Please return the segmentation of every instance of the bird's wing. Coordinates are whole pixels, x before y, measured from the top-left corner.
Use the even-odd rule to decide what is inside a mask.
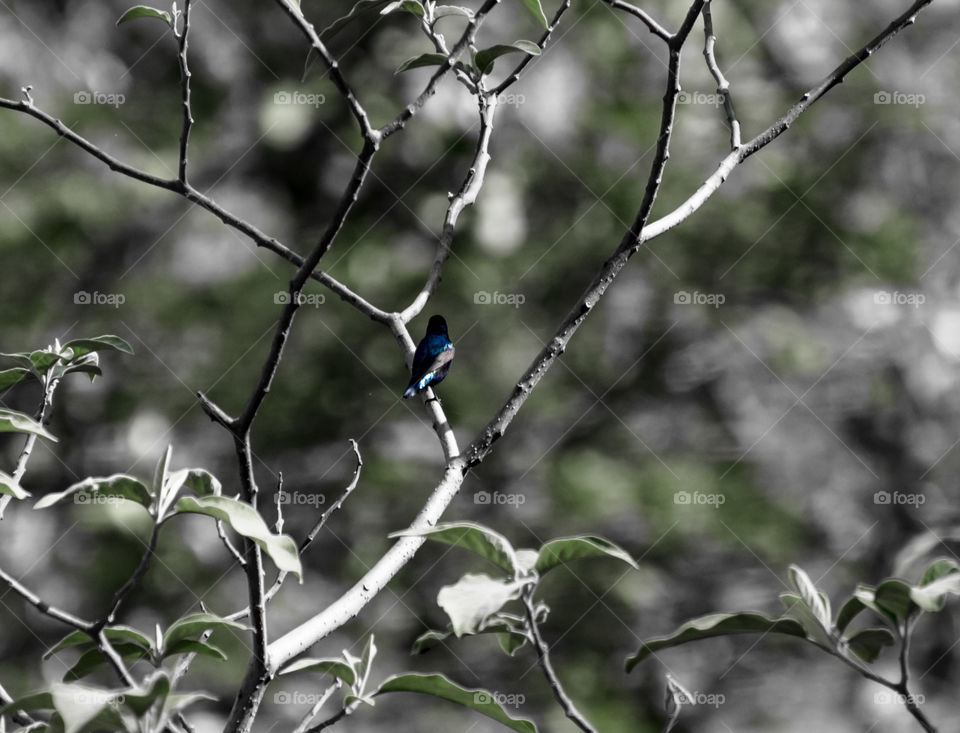
[[[452,344],[436,355],[423,371],[423,375],[430,373],[436,372],[452,361],[454,357],[455,349]]]

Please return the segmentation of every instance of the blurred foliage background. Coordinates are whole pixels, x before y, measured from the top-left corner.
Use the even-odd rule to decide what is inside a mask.
[[[622,661],[642,639],[667,632],[692,615],[745,608],[774,612],[789,562],[799,563],[839,601],[857,585],[906,571],[921,552],[952,554],[960,433],[960,214],[955,206],[960,154],[956,2],[938,2],[773,144],[739,168],[701,211],[639,253],[444,516],[487,523],[523,547],[565,534],[600,533],[642,558],[640,573],[603,560],[556,571],[541,589],[553,612],[544,630],[561,677],[582,710],[605,732],[659,731],[666,671],[694,691],[724,695],[724,705],[688,708],[677,731],[915,730],[901,706],[873,704],[879,688],[800,642],[745,637],[683,646],[624,675]],[[257,378],[292,269],[195,206],[114,174],[29,117],[4,110],[0,140],[0,351],[30,350],[69,337],[114,333],[133,343],[137,356],[106,355],[103,379],[71,378],[58,391],[51,428],[61,442],[38,446],[24,484],[36,497],[91,475],[127,472],[148,476],[165,445],[174,444],[174,466],[207,466],[231,489],[238,481],[231,440],[201,412],[196,390],[237,413]],[[597,2],[575,2],[543,57],[534,61],[499,114],[486,187],[462,220],[440,290],[412,329],[418,339],[430,312],[445,314],[458,359],[439,393],[462,446],[471,441],[615,245],[639,205],[655,140],[665,73],[665,51],[643,26]],[[254,434],[258,479],[269,497],[282,470],[287,489],[332,502],[355,468],[348,437],[358,440],[365,464],[359,488],[307,553],[305,585],[289,583],[271,607],[272,636],[290,629],[352,585],[389,545],[388,532],[406,527],[440,476],[441,453],[420,403],[399,400],[407,375],[391,335],[327,293],[321,306],[302,309]],[[327,221],[359,146],[351,117],[330,82],[276,3],[195,2],[190,46],[195,124],[191,154],[194,185],[300,253],[307,253]],[[0,94],[13,99],[29,83],[35,103],[116,156],[160,176],[175,176],[180,113],[175,40],[158,21],[114,25],[127,0],[6,0],[0,9]],[[446,202],[467,171],[478,128],[475,106],[449,77],[420,116],[383,147],[359,204],[322,266],[381,307],[399,310],[415,296],[429,269]],[[745,139],[761,131],[798,96],[907,7],[903,0],[863,3],[720,1],[714,7],[720,65],[731,80]],[[359,650],[370,631],[377,633],[380,678],[410,668],[525,698],[517,712],[552,730],[570,730],[527,648],[510,660],[491,638],[465,639],[410,659],[409,645],[424,629],[446,624],[435,593],[481,562],[467,553],[429,544],[358,618],[314,650],[316,656]],[[138,560],[149,528],[133,508],[79,506],[36,512],[25,502],[10,507],[3,523],[2,566],[51,602],[91,618],[100,615]],[[208,523],[199,516],[165,528],[153,568],[126,608],[123,621],[148,631],[204,604],[223,615],[245,605],[245,582]],[[429,70],[392,75],[402,61],[429,49],[412,16],[372,14],[340,31],[329,44],[378,125],[393,116],[423,86]],[[687,198],[727,151],[728,137],[701,54],[703,26],[697,25],[681,66],[689,103],[680,106],[670,164],[654,217]],[[73,658],[66,652],[39,665],[39,654],[66,632],[7,592],[0,595],[0,680],[16,695],[62,675]],[[915,675],[930,718],[947,719],[958,680],[955,611],[923,619],[913,651]],[[386,698],[340,725],[356,731],[497,730],[496,724],[444,703]],[[221,697],[189,715],[199,731],[218,730],[246,664],[245,641],[223,638],[231,663],[197,660],[187,684]],[[481,29],[479,46],[539,36],[521,2],[504,1]],[[289,730],[307,706],[271,704],[279,689],[316,693],[321,680],[304,674],[272,686],[257,729]],[[349,2],[302,3],[320,29],[348,11]],[[288,507],[286,530],[300,538],[317,517],[315,506]],[[37,388],[20,386],[0,395],[3,405],[34,413]],[[685,5],[656,0],[642,5],[669,28],[678,26]],[[677,504],[677,491],[724,495],[722,507]],[[75,303],[78,292],[124,295],[121,307]],[[881,491],[923,496],[922,506],[876,503]],[[720,307],[680,303],[682,293],[723,295]],[[276,94],[322,94],[318,105],[278,104]],[[483,304],[481,293],[523,295],[522,306]],[[519,495],[523,503],[476,503],[480,491]],[[22,439],[0,440],[4,469],[14,464]],[[124,96],[122,105],[76,103],[91,92]]]

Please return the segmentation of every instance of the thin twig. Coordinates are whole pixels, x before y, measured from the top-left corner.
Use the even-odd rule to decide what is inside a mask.
[[[720,69],[716,59],[715,52],[716,38],[713,27],[711,7],[711,0],[706,0],[702,12],[704,23],[705,45],[703,51],[707,67],[717,83],[717,93],[722,96],[724,108],[730,130],[731,149],[735,151],[740,147],[741,139],[740,124],[736,117],[728,82]]]
[[[306,19],[298,5],[290,0],[276,0],[291,19],[301,30],[307,38],[312,48],[319,56],[327,68],[334,84],[347,103],[360,128],[361,133],[366,143],[377,144],[380,138],[380,133],[371,126],[367,113],[351,86],[347,82],[340,69],[338,63],[329,52],[317,33],[313,25]]]
[[[126,597],[133,589],[148,569],[151,558],[155,552],[161,523],[154,523],[148,544],[134,572],[116,592],[110,608],[103,618],[98,622],[94,630],[99,633],[106,625],[114,623],[118,611]]]
[[[525,611],[530,640],[537,654],[539,664],[549,683],[554,696],[566,716],[579,728],[587,733],[597,733],[595,728],[577,708],[564,689],[551,663],[549,646],[545,643],[540,633],[536,619],[536,615],[532,602],[533,586],[529,586],[522,591],[521,596]]]
[[[191,74],[188,64],[188,41],[191,6],[191,0],[184,0],[184,5],[182,13],[182,26],[178,36],[178,59],[181,73],[182,125],[179,147],[179,165],[178,170],[180,183],[187,184],[188,147],[191,130],[194,123],[191,107]]]
[[[478,96],[480,123],[480,131],[472,163],[457,193],[451,197],[444,219],[443,228],[437,244],[436,254],[427,281],[412,303],[400,313],[403,322],[408,323],[421,313],[438,286],[441,279],[443,267],[449,257],[458,219],[461,213],[467,206],[475,203],[478,194],[483,184],[487,166],[490,160],[489,147],[498,100],[497,94]]]
[[[276,239],[266,234],[250,223],[227,210],[189,184],[176,179],[164,179],[145,172],[123,162],[107,153],[94,143],[70,129],[59,120],[34,106],[32,99],[26,98],[20,102],[0,97],[0,107],[27,114],[44,123],[62,137],[108,166],[111,170],[134,180],[175,193],[210,212],[228,226],[247,236],[259,247],[265,248],[298,267],[303,264],[303,259]],[[310,277],[326,287],[337,296],[375,321],[385,324],[388,320],[389,314],[373,305],[345,285],[323,271],[311,272]]]
[[[454,68],[458,57],[468,46],[473,43],[480,25],[485,17],[501,0],[486,0],[483,4],[473,15],[468,22],[463,33],[451,50],[446,64],[441,64],[428,81],[424,88],[414,101],[410,103],[392,120],[378,130],[384,140],[404,128],[407,122],[423,108],[427,101],[435,92],[438,85],[449,69]]]
[[[298,554],[302,556],[304,552],[315,539],[331,515],[340,508],[346,499],[357,486],[363,462],[356,440],[350,439],[350,443],[357,458],[357,464],[351,481],[339,498],[321,516],[315,525],[307,534],[298,547]],[[265,593],[264,602],[269,602],[279,591],[288,575],[287,571],[281,571],[271,588]],[[245,617],[249,614],[249,607],[233,613],[226,617],[229,620],[238,620]],[[281,532],[278,527],[277,532]]]
[[[293,733],[305,733],[309,728],[310,723],[317,715],[322,707],[333,694],[337,690],[341,687],[342,683],[338,678],[335,683],[329,686],[313,705],[294,730]]]
[[[15,592],[45,615],[78,630],[90,633],[96,628],[95,622],[84,620],[68,612],[51,605],[42,600],[39,596],[28,589],[0,568],[0,580],[11,588]]]
[[[41,404],[36,419],[41,425],[45,425],[49,419],[52,406],[53,396],[60,380],[50,378],[49,370],[42,380],[42,395]],[[38,436],[34,432],[27,435],[12,476],[14,483],[19,484],[25,474],[27,466]],[[0,519],[2,519],[6,507],[12,499],[11,495],[2,495],[0,499]]]
[[[571,0],[563,0],[548,26],[537,42],[537,46],[543,51],[556,28],[562,16],[571,7]],[[535,57],[524,53],[524,57],[507,77],[493,90],[493,94],[497,95],[501,94],[508,88],[517,81],[522,73]]]
[[[624,11],[641,20],[654,35],[669,43],[672,38],[671,33],[658,23],[645,11],[623,0],[604,0],[605,3],[615,9]]]
[[[238,564],[242,567],[246,567],[246,560],[237,548],[233,545],[226,533],[226,529],[222,520],[216,520],[216,526],[218,535],[228,552],[234,557]]]

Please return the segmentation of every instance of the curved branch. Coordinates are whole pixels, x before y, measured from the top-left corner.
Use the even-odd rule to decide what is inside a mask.
[[[673,35],[657,22],[645,11],[623,0],[603,0],[606,4],[615,9],[624,11],[642,21],[654,35],[669,43]]]
[[[552,665],[549,646],[545,643],[540,633],[536,618],[536,613],[532,604],[532,597],[533,587],[529,587],[522,592],[521,597],[524,606],[527,625],[530,632],[531,642],[536,652],[538,660],[555,698],[567,717],[579,728],[586,733],[597,733],[596,729],[577,708],[564,689]]]
[[[371,126],[366,111],[359,101],[355,93],[340,71],[338,62],[331,55],[317,33],[314,27],[305,17],[300,7],[289,0],[276,0],[291,19],[302,31],[329,71],[332,81],[347,103],[360,128],[361,133],[366,143],[377,144],[380,139],[380,133]]]
[[[426,304],[437,288],[441,279],[443,266],[449,257],[458,219],[464,209],[475,202],[483,183],[487,166],[490,160],[489,147],[498,100],[496,93],[479,97],[480,125],[480,132],[471,166],[458,192],[451,197],[444,220],[443,227],[437,246],[436,255],[426,282],[424,286],[411,304],[401,312],[400,317],[403,323],[408,323],[421,313]]]
[[[702,12],[704,23],[705,44],[703,52],[708,69],[717,83],[717,91],[723,98],[723,103],[730,131],[731,150],[736,150],[740,147],[741,141],[740,125],[735,113],[728,81],[720,69],[715,56],[716,37],[714,33],[711,8],[711,0],[706,0]]]

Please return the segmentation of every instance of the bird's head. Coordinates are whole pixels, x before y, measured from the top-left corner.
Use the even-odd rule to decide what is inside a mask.
[[[429,335],[436,334],[440,334],[447,335],[447,324],[444,318],[439,315],[433,315],[429,320],[426,333]]]

